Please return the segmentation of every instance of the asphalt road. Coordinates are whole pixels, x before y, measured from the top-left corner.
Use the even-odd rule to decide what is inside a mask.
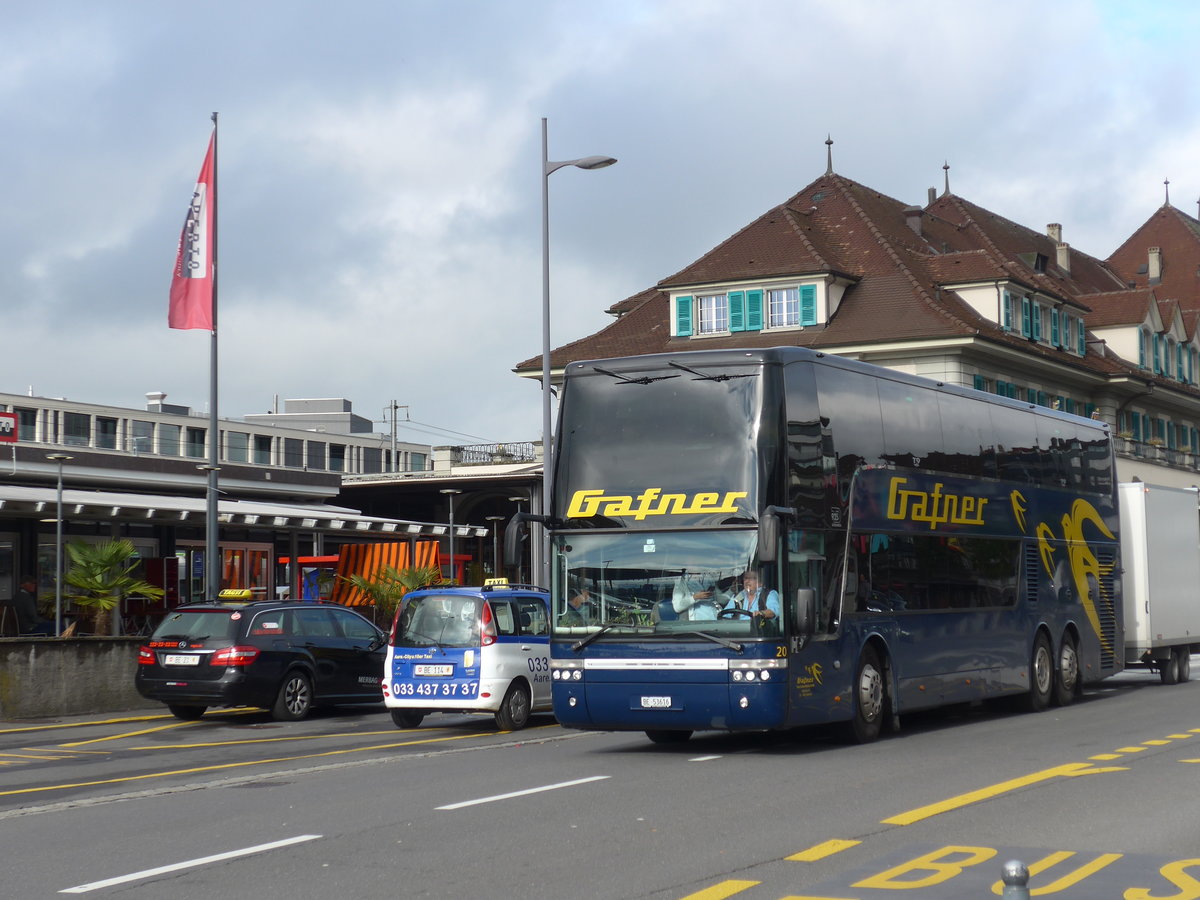
[[[902,733],[859,748],[818,730],[779,735],[701,736],[681,746],[654,746],[641,734],[567,732],[543,716],[521,733],[497,733],[489,717],[432,717],[418,730],[398,730],[383,711],[334,711],[300,723],[276,724],[259,712],[216,712],[193,724],[164,717],[0,723],[0,897],[224,898],[651,898],[655,900],[743,900],[997,897],[1004,861],[1020,858],[1035,872],[1030,886],[1057,898],[1200,899],[1200,819],[1195,792],[1200,771],[1200,682],[1164,687],[1150,674],[1127,672],[1070,707],[1031,716],[973,709],[906,718]]]

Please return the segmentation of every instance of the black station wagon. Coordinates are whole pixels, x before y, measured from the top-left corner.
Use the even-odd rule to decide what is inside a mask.
[[[199,719],[208,707],[251,706],[268,708],[277,720],[296,720],[305,717],[314,705],[382,702],[381,680],[386,649],[386,635],[370,622],[346,607],[329,603],[289,601],[264,601],[233,604],[211,603],[188,605],[171,611],[139,651],[135,685],[143,697],[164,702],[173,715],[182,719]]]

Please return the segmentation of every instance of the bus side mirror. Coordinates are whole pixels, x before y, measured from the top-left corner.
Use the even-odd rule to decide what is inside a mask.
[[[776,561],[781,516],[795,516],[796,510],[792,508],[773,506],[768,506],[761,515],[758,528],[758,561],[770,563]]]
[[[528,514],[523,512],[517,512],[506,525],[504,537],[504,563],[506,567],[512,568],[518,566],[522,560],[522,546],[528,535]]]
[[[816,612],[816,591],[811,588],[798,588],[793,613],[793,630],[797,635],[807,637],[813,634]]]

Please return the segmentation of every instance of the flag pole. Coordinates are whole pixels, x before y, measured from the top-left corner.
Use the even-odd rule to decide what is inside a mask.
[[[205,596],[208,601],[216,600],[220,591],[221,565],[218,534],[219,458],[220,438],[218,408],[218,223],[219,215],[218,168],[218,113],[214,111],[212,115],[213,128],[212,199],[211,222],[212,245],[211,249],[212,283],[211,300],[212,318],[210,367],[209,427],[206,504],[205,583]]]

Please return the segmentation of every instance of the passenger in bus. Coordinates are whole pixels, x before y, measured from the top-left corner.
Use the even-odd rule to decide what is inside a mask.
[[[692,591],[687,583],[686,573],[679,576],[673,589],[671,605],[673,610],[682,618],[694,621],[710,621],[717,619],[717,611],[724,603],[724,596],[718,598],[717,592],[712,589]]]
[[[778,618],[781,614],[781,607],[778,593],[772,589],[764,589],[761,584],[760,573],[753,569],[748,569],[743,576],[744,589],[732,597],[722,610],[722,618],[728,610],[745,610],[752,619],[761,620],[755,625]],[[731,612],[728,618],[742,614]]]

